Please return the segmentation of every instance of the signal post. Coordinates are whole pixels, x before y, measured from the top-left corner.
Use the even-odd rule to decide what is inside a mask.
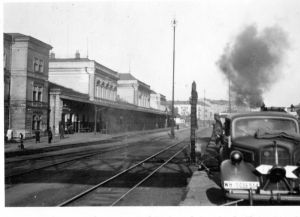
[[[190,100],[191,108],[191,116],[190,114],[191,120],[191,133],[190,137],[191,141],[191,152],[190,154],[191,160],[194,164],[196,162],[195,147],[196,137],[195,132],[198,127],[197,124],[197,105],[198,95],[196,89],[196,85],[195,81],[193,81],[192,86],[191,96]]]

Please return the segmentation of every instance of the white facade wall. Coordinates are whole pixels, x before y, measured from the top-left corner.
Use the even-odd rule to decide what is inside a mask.
[[[214,118],[214,113],[218,113],[226,111],[228,109],[228,105],[218,104],[212,103],[208,101],[205,101],[205,102],[205,106],[201,104],[198,104],[197,107],[197,118],[203,120],[213,120]],[[191,105],[187,103],[183,103],[179,104],[175,104],[174,107],[178,108],[178,113],[183,116],[189,116],[191,112]],[[200,100],[197,101],[203,103],[204,101]],[[205,112],[204,110],[205,108]]]
[[[136,104],[135,95],[135,89],[132,85],[124,83],[125,82],[120,82],[120,84],[118,80],[118,82],[117,93],[120,98],[120,99],[124,101],[132,104]]]
[[[73,60],[57,61],[54,60],[49,63],[49,81],[63,86],[74,90],[81,93],[88,94],[91,100],[100,100],[102,99],[114,101],[116,100],[117,90],[117,83],[118,75],[114,74],[104,67],[101,68],[100,64],[99,64],[92,60],[87,60],[85,61],[81,59],[71,59]]]
[[[159,109],[160,102],[160,98],[159,94],[150,94],[150,107],[155,109]]]
[[[49,81],[65,87],[70,88],[78,92],[86,94],[90,94],[90,80],[91,75],[94,70],[94,68],[93,63],[89,61],[83,62],[72,62],[50,61],[49,64]]]

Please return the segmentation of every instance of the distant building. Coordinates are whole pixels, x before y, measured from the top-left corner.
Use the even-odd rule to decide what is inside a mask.
[[[14,136],[18,136],[19,133],[23,133],[24,136],[32,136],[36,130],[45,131],[47,130],[48,122],[48,64],[49,52],[52,48],[51,46],[33,37],[17,33],[6,33],[4,36],[4,59],[5,63],[4,67],[5,81],[5,101],[9,103],[9,110],[4,113],[9,116],[5,118],[5,129],[9,128],[13,130]]]
[[[228,113],[228,101],[224,100],[220,100],[204,99],[198,99],[197,110],[197,117],[199,121],[209,121],[209,122],[214,120],[214,114],[217,113]],[[178,112],[179,115],[187,121],[189,121],[189,117],[191,112],[191,106],[189,101],[174,101],[174,106]],[[233,104],[232,105],[232,112],[238,112],[249,111],[249,108],[244,106],[237,106]],[[170,105],[171,102],[169,100],[168,104]]]
[[[157,93],[153,91],[151,91],[150,98],[150,107],[156,109],[163,111],[166,111],[166,97],[164,95]]]
[[[119,74],[120,78],[118,81],[118,85],[117,92],[120,100],[129,103],[136,105],[141,107],[150,108],[150,95],[151,93],[150,86],[144,83],[137,79],[129,73],[121,73]]]

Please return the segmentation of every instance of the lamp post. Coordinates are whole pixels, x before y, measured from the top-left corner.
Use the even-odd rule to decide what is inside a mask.
[[[172,86],[172,109],[171,126],[171,135],[173,139],[175,136],[174,127],[175,123],[174,118],[174,81],[175,65],[175,30],[177,22],[174,18],[172,21],[173,31],[173,69]]]

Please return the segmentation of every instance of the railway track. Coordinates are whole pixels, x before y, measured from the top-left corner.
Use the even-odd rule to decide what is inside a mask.
[[[244,199],[238,199],[240,200],[231,201],[223,204],[220,206],[237,206],[241,203],[244,202]]]
[[[183,140],[163,149],[142,160],[126,169],[103,181],[70,198],[59,204],[57,206],[93,206],[112,206],[116,205],[130,193],[133,191],[143,183],[148,180],[162,168],[177,156],[185,150],[189,146],[186,143],[183,145]],[[135,183],[130,183],[132,186],[128,188],[115,188],[109,186],[114,186],[112,182],[120,184],[126,180],[126,176],[133,170],[143,171],[139,176],[139,180],[134,180]],[[153,161],[150,167],[146,165],[150,160],[157,157],[170,152],[174,152],[170,155],[160,163],[158,167],[153,168]],[[179,144],[184,146],[179,148],[178,149]],[[173,150],[176,146],[177,149]]]
[[[40,165],[33,168],[26,169],[20,168],[21,172],[6,172],[5,178],[6,180],[38,171],[39,170],[45,169],[74,161],[80,160],[86,158],[92,157],[97,155],[119,150],[126,149],[129,147],[134,147],[144,143],[156,141],[162,139],[166,135],[160,136],[146,140],[130,143],[125,145],[121,143],[112,147],[101,148],[90,150],[79,151],[57,154],[52,154],[43,156],[39,156],[31,158],[22,159],[5,163],[6,169],[11,164],[18,164],[22,167],[26,166],[26,164],[31,166],[32,165]],[[16,167],[16,165],[13,166]]]
[[[27,157],[19,158],[16,160],[9,160],[9,158],[7,159],[5,163],[6,165],[15,163],[19,163],[34,160],[39,160],[53,157],[66,156],[78,153],[82,153],[83,151],[81,150],[72,152],[62,153],[61,154],[51,153],[52,152],[57,152],[57,150],[54,151],[37,154],[34,154],[33,153],[33,157]],[[106,147],[106,148],[100,147],[102,148],[100,149],[105,151],[107,149],[107,151],[114,150],[116,149],[114,148],[121,148],[125,145],[122,142],[124,141],[125,137],[123,137],[119,139],[104,140],[107,142],[100,141],[99,144],[121,143],[117,145],[114,145],[114,147]],[[165,135],[161,135],[163,136],[156,136],[155,138],[151,138],[151,141],[155,141],[163,138],[167,136]],[[87,146],[81,146],[83,147],[78,147],[81,149]],[[91,147],[94,147],[95,145],[96,144],[92,144]],[[100,148],[94,148],[93,151],[98,149]],[[142,140],[144,141],[140,141],[138,142],[143,142],[147,140]],[[137,144],[131,144],[134,145],[139,145]],[[76,147],[74,148],[77,149],[79,148],[77,147]],[[38,155],[36,156],[34,156],[34,155]]]

